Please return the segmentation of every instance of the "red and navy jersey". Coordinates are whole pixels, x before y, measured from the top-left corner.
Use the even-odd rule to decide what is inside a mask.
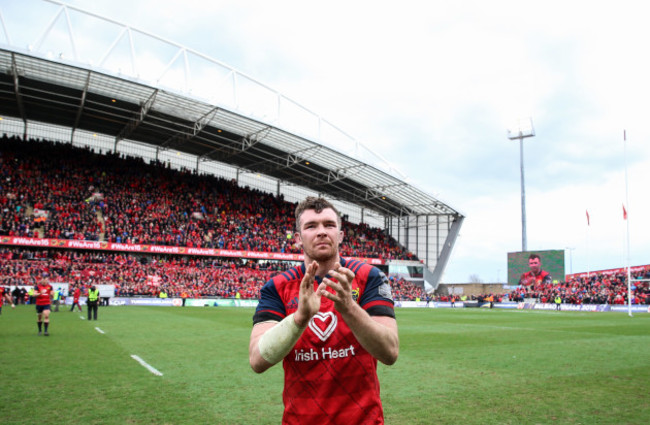
[[[36,305],[49,305],[51,302],[51,294],[54,288],[49,284],[36,284]]]
[[[376,371],[378,361],[361,346],[342,317],[336,310],[332,301],[322,297],[320,311],[312,319],[291,352],[283,360],[285,380],[283,395],[284,409],[283,424],[303,423],[326,424],[383,424],[383,411],[380,398],[380,387]],[[393,301],[389,281],[379,269],[359,261],[340,258],[341,265],[353,271],[355,275],[352,285],[354,300],[370,315],[395,317]],[[297,310],[300,284],[305,272],[304,264],[276,276],[267,282],[261,290],[261,297],[253,319],[254,324],[269,320],[278,321]],[[321,279],[317,278],[314,284],[315,289],[320,283]]]
[[[4,303],[6,295],[4,294],[8,293],[7,294],[9,293],[8,289],[5,293],[5,289],[4,287],[0,287],[0,307],[2,307]]]

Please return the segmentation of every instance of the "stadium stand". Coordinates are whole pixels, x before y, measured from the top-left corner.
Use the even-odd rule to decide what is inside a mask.
[[[406,259],[420,275],[409,274],[405,279],[433,288],[439,285],[465,218],[460,212],[412,184],[389,161],[329,121],[263,83],[197,51],[139,29],[127,56],[120,42],[102,52],[107,33],[93,30],[99,23],[123,33],[135,30],[114,20],[61,3],[49,26],[41,26],[41,19],[31,19],[16,32],[5,26],[6,43],[0,50],[0,60],[7,70],[0,86],[4,101],[0,105],[0,126],[5,136],[2,142],[2,165],[0,233],[5,245],[44,246],[53,243],[56,249],[122,250],[121,244],[155,247],[154,252],[183,254],[204,250],[248,251],[241,258],[259,258],[272,251],[274,258],[292,262],[302,255],[291,239],[293,203],[315,194],[330,198],[348,218],[342,225],[347,235],[340,251],[343,256],[359,258],[400,275]],[[170,72],[178,64],[158,67],[158,60],[148,60],[164,51],[159,59],[168,61],[168,52],[176,51],[185,58],[185,85]],[[76,19],[64,28],[53,24],[72,9]],[[20,37],[33,33],[41,34],[40,41],[26,48]],[[152,78],[143,78],[134,65],[143,59]],[[225,72],[229,76],[217,90],[212,77]],[[29,9],[40,17],[49,15],[46,7]],[[42,139],[64,141],[55,150]],[[96,46],[91,50],[75,49],[75,43]],[[19,139],[26,139],[11,152],[7,149]],[[10,19],[17,21],[25,14],[19,13]],[[223,252],[197,254],[225,256]],[[9,242],[7,238],[30,240]],[[133,55],[134,48],[145,56]]]
[[[103,155],[86,148],[40,140],[26,140],[2,136],[0,163],[0,235],[58,239],[67,239],[293,253],[301,252],[290,239],[294,227],[293,210],[296,205],[270,194],[238,186],[235,182],[212,176],[200,176],[186,170],[173,170],[162,163],[145,164],[142,159],[109,154]],[[33,285],[38,277],[46,274],[57,281],[86,285],[97,283],[114,285],[119,296],[154,296],[163,291],[173,298],[184,292],[193,297],[258,298],[260,287],[277,271],[289,267],[290,263],[167,255],[161,256],[49,249],[7,248],[0,251],[0,274],[2,286]],[[346,236],[341,255],[357,257],[416,260],[417,258],[380,230],[364,223],[356,224],[343,220]],[[397,299],[410,300],[423,296],[420,288],[402,278],[391,278]]]
[[[1,142],[3,159],[0,170],[3,177],[1,203],[0,235],[70,239],[180,246],[299,253],[290,236],[294,227],[293,210],[296,205],[270,194],[237,186],[234,182],[221,178],[170,169],[162,163],[145,164],[142,159],[109,154],[101,155],[85,148],[34,140],[24,141],[4,136]],[[347,234],[341,255],[358,257],[418,260],[414,256],[382,231],[364,224],[354,224],[344,220],[343,226]]]

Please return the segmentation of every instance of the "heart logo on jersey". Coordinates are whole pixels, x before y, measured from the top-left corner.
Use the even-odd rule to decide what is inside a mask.
[[[322,313],[320,312],[313,316],[309,323],[309,328],[318,336],[321,341],[325,342],[334,331],[337,325],[338,320],[336,315],[332,312]]]

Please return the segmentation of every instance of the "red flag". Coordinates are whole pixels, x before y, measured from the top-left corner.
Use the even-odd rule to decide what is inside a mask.
[[[623,209],[623,216],[624,220],[627,220],[627,212],[625,208],[624,204],[622,205]]]
[[[590,224],[590,219],[589,214],[587,209],[586,211],[586,215],[588,227]]]

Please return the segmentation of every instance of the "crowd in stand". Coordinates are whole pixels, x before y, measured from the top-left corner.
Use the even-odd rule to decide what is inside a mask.
[[[285,201],[282,196],[276,196],[246,187],[240,187],[233,181],[208,175],[198,175],[194,172],[174,170],[160,162],[145,163],[143,159],[116,154],[97,155],[89,149],[35,140],[25,141],[4,136],[0,141],[0,235],[71,239],[137,244],[146,244],[290,253],[300,253],[300,248],[293,243],[292,235],[295,225],[293,214],[295,204]],[[340,253],[345,256],[413,260],[418,259],[383,231],[363,223],[357,224],[344,220],[345,240]]]
[[[553,303],[556,297],[560,297],[563,303],[572,304],[603,304],[622,305],[628,303],[628,295],[627,272],[622,272],[614,274],[593,273],[588,277],[574,278],[564,282],[543,284],[537,284],[530,286],[522,286],[509,294],[509,298],[514,301],[522,301],[526,299],[535,299],[543,303]],[[634,287],[632,294],[632,304],[650,304],[650,283],[646,280],[650,278],[650,269],[631,273],[631,281]]]
[[[114,285],[116,296],[158,296],[162,291],[169,297],[180,297],[185,294],[188,298],[214,297],[225,298],[257,299],[264,283],[274,275],[294,265],[295,263],[272,261],[249,261],[238,259],[223,259],[189,256],[164,256],[140,255],[100,252],[85,252],[66,250],[43,250],[20,248],[1,248],[0,253],[0,285],[8,287],[17,286],[33,286],[44,276],[52,283],[59,282],[84,287],[92,285]],[[390,277],[391,283],[396,300],[412,300],[423,295],[420,288],[402,278]]]

